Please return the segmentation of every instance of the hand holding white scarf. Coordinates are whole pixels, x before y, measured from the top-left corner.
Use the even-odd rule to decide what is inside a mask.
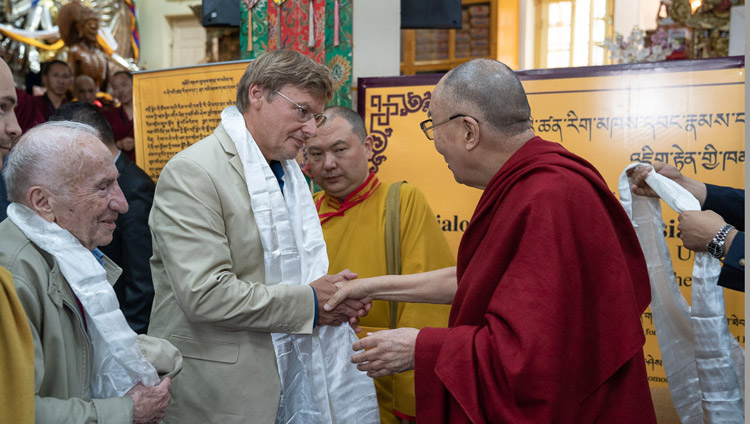
[[[621,203],[632,221],[641,244],[648,266],[652,289],[651,307],[660,350],[674,405],[683,424],[728,423],[744,422],[744,352],[729,332],[725,315],[723,289],[716,284],[721,268],[718,260],[704,252],[696,252],[692,280],[692,307],[687,304],[676,282],[669,252],[662,231],[664,227],[659,199],[633,195],[627,175],[628,170],[641,164],[631,164],[622,173],[618,184]],[[700,203],[686,190],[672,180],[657,173],[652,169],[645,181],[675,212],[701,209]]]

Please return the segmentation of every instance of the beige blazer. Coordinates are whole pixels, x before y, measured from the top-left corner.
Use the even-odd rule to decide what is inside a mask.
[[[274,423],[279,402],[280,384],[270,332],[308,334],[312,332],[315,308],[312,288],[305,286],[265,285],[263,251],[254,218],[241,162],[233,142],[220,124],[214,133],[173,157],[164,168],[159,179],[149,220],[153,242],[152,270],[155,292],[149,335],[169,339],[184,356],[183,370],[173,381],[171,388],[172,400],[164,423]]]

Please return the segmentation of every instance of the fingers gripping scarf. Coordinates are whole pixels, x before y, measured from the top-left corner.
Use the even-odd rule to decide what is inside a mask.
[[[85,248],[72,234],[55,223],[46,221],[26,206],[13,202],[8,208],[8,217],[34,244],[54,257],[63,275],[83,307],[93,351],[91,385],[92,397],[100,399],[124,396],[133,386],[140,382],[147,386],[159,384],[159,378],[156,370],[144,357],[136,342],[137,335],[128,325],[121,311],[113,288],[106,278],[106,272],[90,251]]]
[[[630,164],[619,179],[620,200],[635,228],[646,258],[652,287],[652,299],[651,306],[660,350],[674,405],[683,424],[722,423],[744,422],[744,353],[738,343],[730,334],[725,316],[723,288],[716,284],[721,268],[718,260],[704,252],[696,252],[693,271],[692,306],[687,304],[676,282],[669,252],[662,232],[664,227],[659,199],[632,195],[626,171],[640,164]],[[700,203],[686,190],[673,181],[651,170],[645,182],[677,213],[687,210],[701,210]]]
[[[241,160],[254,216],[261,238],[264,254],[266,284],[306,285],[326,274],[329,266],[324,239],[314,204],[307,185],[297,163],[293,160],[282,161],[285,178],[283,195],[271,169],[245,125],[244,116],[232,105],[222,112],[221,124],[234,142]],[[282,393],[276,423],[361,423],[380,422],[373,382],[349,362],[350,347],[358,338],[348,325],[336,327],[326,326],[315,328],[312,335],[272,334],[282,388]]]

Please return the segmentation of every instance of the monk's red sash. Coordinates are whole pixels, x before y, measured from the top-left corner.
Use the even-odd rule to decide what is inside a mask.
[[[322,225],[335,216],[343,216],[346,211],[363,202],[371,196],[380,186],[380,181],[375,177],[374,173],[370,173],[366,181],[351,193],[342,201],[334,197],[328,196],[324,193],[316,202],[316,208],[319,213],[324,200],[328,206],[334,211],[319,214],[320,221]]]

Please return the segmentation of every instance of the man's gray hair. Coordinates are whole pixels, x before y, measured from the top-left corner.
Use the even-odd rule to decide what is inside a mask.
[[[328,119],[326,122],[329,122],[335,118],[339,117],[347,121],[350,125],[353,132],[357,137],[359,141],[363,143],[368,134],[366,128],[363,118],[356,112],[349,108],[338,106],[332,106],[325,109],[324,113]]]
[[[16,146],[12,149],[3,173],[10,201],[26,204],[26,194],[31,187],[42,186],[63,194],[69,192],[68,186],[72,183],[71,179],[80,174],[83,168],[83,161],[80,154],[81,144],[78,142],[83,134],[90,134],[98,139],[99,135],[96,129],[86,124],[68,121],[55,121],[37,125],[21,136]]]
[[[241,114],[245,112],[249,104],[249,85],[255,84],[267,90],[267,99],[271,99],[279,89],[288,84],[310,92],[315,96],[324,99],[326,103],[333,97],[333,85],[328,68],[313,61],[301,53],[291,50],[272,50],[263,54],[249,64],[241,78],[237,88],[236,105]]]
[[[475,59],[457,66],[446,75],[443,81],[443,89],[448,96],[448,101],[457,103],[474,105],[479,111],[482,116],[474,117],[481,122],[484,121],[503,134],[511,136],[522,133],[532,127],[530,106],[522,84],[514,72],[506,65],[498,61],[487,59]],[[450,113],[464,113],[467,111],[457,110]]]

